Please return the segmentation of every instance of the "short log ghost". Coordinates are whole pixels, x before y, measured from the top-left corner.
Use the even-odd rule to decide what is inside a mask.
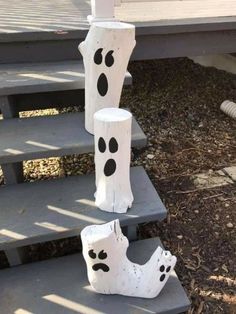
[[[104,108],[115,107],[119,107],[120,98],[124,80],[127,69],[129,59],[135,45],[135,27],[131,24],[116,22],[94,22],[91,26],[85,41],[79,45],[79,49],[82,55],[85,69],[85,128],[89,133],[94,134],[94,124],[93,117],[95,112]]]
[[[119,220],[114,221],[101,225],[92,225],[87,227],[82,230],[81,235],[83,247],[83,255],[87,265],[87,269],[88,279],[92,287],[96,292],[104,294],[119,294],[127,296],[147,298],[153,298],[158,295],[166,283],[176,263],[176,257],[171,255],[170,251],[165,251],[160,247],[157,248],[147,263],[143,265],[135,264],[128,259],[126,254],[129,243],[127,238],[123,235],[120,227]]]
[[[132,114],[126,110],[117,108],[107,108],[97,111],[94,116],[95,144],[95,156],[96,184],[95,203],[100,209],[108,212],[125,213],[132,206],[133,198],[130,181],[130,170],[131,148],[131,134]]]

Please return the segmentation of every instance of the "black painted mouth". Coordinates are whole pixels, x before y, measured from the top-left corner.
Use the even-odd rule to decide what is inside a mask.
[[[99,94],[103,97],[107,94],[108,90],[108,81],[106,76],[103,72],[99,77],[97,83],[97,87]]]
[[[108,272],[110,270],[108,266],[106,264],[102,263],[96,263],[98,264],[94,264],[92,267],[92,268],[94,271],[98,271],[100,269],[104,271],[104,272]]]
[[[104,167],[104,174],[108,177],[114,174],[116,170],[116,163],[114,159],[111,159],[107,160],[107,161]]]

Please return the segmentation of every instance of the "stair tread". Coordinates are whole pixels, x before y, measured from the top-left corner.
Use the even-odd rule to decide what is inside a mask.
[[[131,181],[134,198],[134,202],[132,208],[125,214],[119,214],[109,213],[99,210],[94,203],[95,181],[94,174],[77,176],[45,181],[7,186],[0,187],[0,250],[18,247],[35,243],[41,242],[78,235],[83,228],[90,224],[107,222],[119,218],[122,226],[127,226],[154,220],[161,220],[165,218],[167,211],[145,171],[142,167],[131,167]]]
[[[140,314],[153,313],[166,314],[181,313],[187,310],[190,304],[185,292],[175,272],[172,272],[165,286],[157,298],[151,299],[135,298],[116,295],[103,295],[93,292],[90,287],[87,279],[85,263],[81,254],[76,254],[49,260],[25,265],[1,271],[1,285],[2,289],[0,289],[1,309],[4,313],[14,314],[17,309],[22,309],[22,313],[34,313],[67,314],[73,313],[90,314],[94,314],[111,313],[116,314],[125,313],[135,313]],[[128,251],[128,255],[131,260],[138,263],[142,263],[149,259],[152,253],[161,242],[158,238],[152,238],[131,243]]]
[[[94,151],[94,137],[85,130],[84,125],[84,113],[67,113],[51,116],[47,116],[27,118],[21,118],[1,120],[0,123],[0,164],[16,162],[25,160],[45,158],[57,156],[62,156],[72,154],[80,154]],[[146,145],[146,137],[145,135],[134,118],[133,117],[132,130],[132,147],[142,147]]]
[[[84,66],[82,61],[63,61],[61,62],[35,63],[21,64],[6,64],[0,65],[0,96],[5,95],[7,96],[12,95],[21,94],[38,93],[54,91],[67,90],[84,89],[85,85]],[[131,84],[132,80],[131,75],[127,72],[125,79],[125,84]]]

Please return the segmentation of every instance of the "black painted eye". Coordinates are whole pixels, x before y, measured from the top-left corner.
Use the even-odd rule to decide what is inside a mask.
[[[168,266],[166,270],[166,272],[169,272],[171,270],[171,266]]]
[[[104,251],[103,249],[102,252],[101,250],[98,256],[99,259],[103,260],[107,258],[107,255]]]
[[[102,54],[103,48],[100,48],[95,52],[94,59],[95,64],[99,65],[101,64],[103,59]]]
[[[101,137],[100,136],[98,143],[98,148],[101,153],[104,153],[106,149],[106,145],[105,140]]]
[[[89,250],[88,255],[93,259],[97,258],[96,257],[96,253],[94,253],[94,250]]]
[[[112,55],[114,51],[113,50],[109,51],[106,55],[105,59],[105,63],[107,67],[111,67],[114,63],[114,57]]]
[[[112,137],[109,142],[109,149],[111,153],[116,153],[118,150],[118,144],[115,138],[113,137]]]
[[[165,270],[165,268],[163,264],[160,268],[160,272],[164,272]]]

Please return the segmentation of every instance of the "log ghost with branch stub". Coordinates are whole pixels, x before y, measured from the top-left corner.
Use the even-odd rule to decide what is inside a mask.
[[[91,26],[85,41],[79,45],[79,49],[82,55],[85,69],[85,128],[89,133],[94,134],[94,122],[93,117],[95,112],[104,108],[119,107],[120,98],[129,60],[134,47],[136,43],[135,38],[135,29],[134,25],[120,22],[94,22]]]
[[[92,287],[96,292],[104,294],[119,294],[127,296],[146,298],[155,298],[160,292],[165,285],[176,263],[176,257],[171,255],[170,251],[164,251],[160,246],[156,249],[146,264],[141,265],[132,262],[128,259],[126,254],[129,244],[128,240],[122,233],[120,226],[119,220],[115,220],[106,224],[100,225],[92,225],[85,228],[81,231],[81,236],[83,247],[83,255],[86,262],[88,278]]]

